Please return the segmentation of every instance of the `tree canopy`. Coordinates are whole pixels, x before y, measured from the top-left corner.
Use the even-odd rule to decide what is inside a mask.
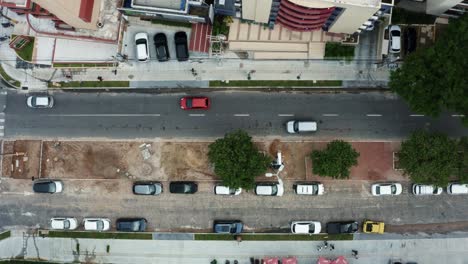
[[[446,135],[438,133],[431,133],[424,131],[416,131],[406,141],[402,142],[401,149],[398,154],[399,160],[399,166],[410,179],[416,183],[436,185],[442,187],[448,184],[450,177],[456,175],[458,165],[457,144],[456,140],[450,139]]]
[[[222,138],[217,140],[213,143],[209,145],[209,150],[208,157],[211,163],[214,164],[214,172],[221,178],[223,185],[235,188],[253,189],[255,185],[255,177],[256,177],[266,172],[271,162],[271,158],[259,152],[253,142],[251,137],[244,131],[240,130],[227,134]]]
[[[461,182],[463,182],[468,183],[468,137],[462,137],[459,142],[458,150],[457,154],[459,155],[459,162],[458,166],[459,168],[458,177]]]
[[[402,67],[391,73],[389,87],[407,101],[413,111],[435,117],[439,115],[443,110],[447,109],[465,115],[462,119],[464,124],[468,126],[468,76],[467,72],[468,66],[468,14],[465,15],[455,20],[451,20],[449,24],[433,45],[425,49],[418,49],[413,53],[406,57]]]
[[[349,178],[350,170],[351,167],[357,165],[357,158],[361,155],[353,149],[350,143],[339,140],[334,140],[327,144],[326,149],[322,150],[316,150],[311,153],[312,165],[313,169],[313,173],[322,176],[344,179]]]

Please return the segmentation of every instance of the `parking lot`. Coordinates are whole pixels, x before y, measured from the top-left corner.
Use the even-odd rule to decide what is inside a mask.
[[[151,156],[145,160],[140,147],[144,142],[84,142],[32,141],[4,142],[4,146],[18,146],[10,150],[14,153],[21,149],[28,155],[5,155],[2,161],[4,174],[0,184],[0,220],[4,226],[35,226],[47,229],[50,217],[64,216],[77,217],[79,221],[84,217],[107,217],[114,221],[120,217],[145,217],[149,224],[148,231],[210,231],[214,219],[238,219],[244,222],[246,231],[267,232],[289,232],[289,223],[293,220],[317,220],[323,223],[340,220],[357,220],[361,222],[365,219],[381,220],[391,225],[443,223],[450,219],[454,222],[464,222],[468,214],[468,205],[464,196],[450,196],[444,193],[440,196],[416,197],[409,192],[410,184],[398,171],[393,170],[392,152],[398,148],[399,143],[352,143],[360,153],[359,166],[352,169],[350,180],[333,180],[312,175],[310,165],[306,158],[312,149],[324,147],[324,142],[280,142],[276,140],[256,143],[260,149],[271,155],[279,150],[283,152],[286,168],[282,176],[286,193],[281,197],[258,197],[252,191],[236,196],[218,196],[213,194],[213,187],[217,180],[206,157],[208,142],[187,143],[177,142],[145,142]],[[64,181],[63,193],[53,195],[33,193],[31,177],[36,169],[40,171],[41,178],[54,178]],[[404,188],[403,194],[395,197],[373,197],[370,193],[370,184],[389,180],[401,182]],[[136,180],[155,180],[163,183],[163,194],[156,196],[137,196],[132,194],[132,183]],[[293,183],[305,180],[320,180],[325,186],[325,194],[321,196],[298,196],[293,191]],[[200,187],[197,193],[190,195],[172,194],[168,192],[168,183],[174,180],[194,180]],[[261,176],[256,181],[276,180]],[[21,166],[21,172],[7,173],[9,168],[15,171]]]

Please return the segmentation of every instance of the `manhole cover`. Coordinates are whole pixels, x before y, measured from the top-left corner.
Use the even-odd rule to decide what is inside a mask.
[[[149,175],[151,174],[153,169],[151,165],[152,164],[144,163],[143,163],[141,167],[141,171],[142,175]]]
[[[134,75],[128,75],[129,80],[130,79],[133,79],[134,77]]]

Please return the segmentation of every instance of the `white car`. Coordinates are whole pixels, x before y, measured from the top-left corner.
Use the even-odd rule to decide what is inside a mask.
[[[299,121],[291,120],[293,121],[288,121],[286,124],[287,132],[291,134],[302,133],[312,132],[316,132],[317,130],[317,123],[314,121]]]
[[[371,188],[372,195],[376,196],[389,195],[400,195],[402,192],[402,185],[399,183],[376,183],[378,184],[373,184]]]
[[[447,187],[447,193],[452,195],[463,194],[468,194],[468,184],[456,183],[450,183]]]
[[[413,194],[418,195],[440,195],[443,191],[444,190],[440,187],[438,187],[431,185],[413,184],[412,189]]]
[[[110,229],[111,223],[109,219],[105,218],[84,218],[83,222],[84,228],[85,230],[90,231],[106,231]]]
[[[77,228],[78,226],[78,220],[77,222],[76,218],[60,217],[55,217],[57,218],[52,218],[50,221],[50,225],[51,229],[58,230],[73,230]]]
[[[324,185],[320,183],[316,182],[312,183],[298,183],[293,186],[294,190],[295,190],[296,194],[301,195],[323,195],[324,193]]]
[[[29,96],[27,99],[27,105],[31,108],[52,108],[54,104],[54,100],[52,96]]]
[[[227,186],[220,185],[216,185],[214,188],[214,193],[217,195],[239,195],[242,191],[242,189],[240,188],[237,189],[231,188]]]
[[[136,49],[137,59],[142,62],[147,62],[150,58],[149,48],[148,35],[147,33],[141,32],[142,33],[137,33],[135,36]]]
[[[297,234],[319,234],[321,230],[321,223],[317,221],[293,221],[291,224],[291,232]]]
[[[255,194],[261,196],[282,196],[284,192],[284,188],[283,183],[280,179],[277,183],[267,182],[257,183],[255,189]]]
[[[390,42],[389,40],[390,46],[390,52],[393,53],[400,53],[401,45],[401,29],[399,26],[395,25],[391,25],[389,29],[389,34]]]

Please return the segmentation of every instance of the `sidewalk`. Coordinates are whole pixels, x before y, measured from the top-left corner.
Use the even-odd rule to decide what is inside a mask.
[[[466,235],[456,238],[451,237],[420,239],[383,239],[379,236],[375,236],[378,240],[331,241],[335,247],[334,251],[323,250],[319,252],[316,249],[318,245],[323,245],[323,241],[246,241],[240,242],[232,241],[146,240],[114,240],[28,237],[25,243],[26,247],[23,252],[23,238],[19,235],[0,241],[0,258],[8,258],[18,256],[35,259],[39,258],[52,261],[67,262],[78,261],[98,263],[136,263],[143,264],[147,263],[184,264],[206,264],[215,259],[220,263],[237,260],[241,264],[248,264],[250,257],[261,258],[265,256],[277,256],[281,257],[296,256],[299,264],[308,264],[315,263],[320,256],[332,259],[342,255],[347,258],[350,264],[366,264],[387,263],[392,259],[400,259],[407,263],[411,261],[423,264],[431,264],[448,263],[459,264],[466,263],[466,246],[468,239]],[[358,250],[359,259],[354,259],[351,255],[351,250]],[[105,252],[108,246],[109,252]]]

